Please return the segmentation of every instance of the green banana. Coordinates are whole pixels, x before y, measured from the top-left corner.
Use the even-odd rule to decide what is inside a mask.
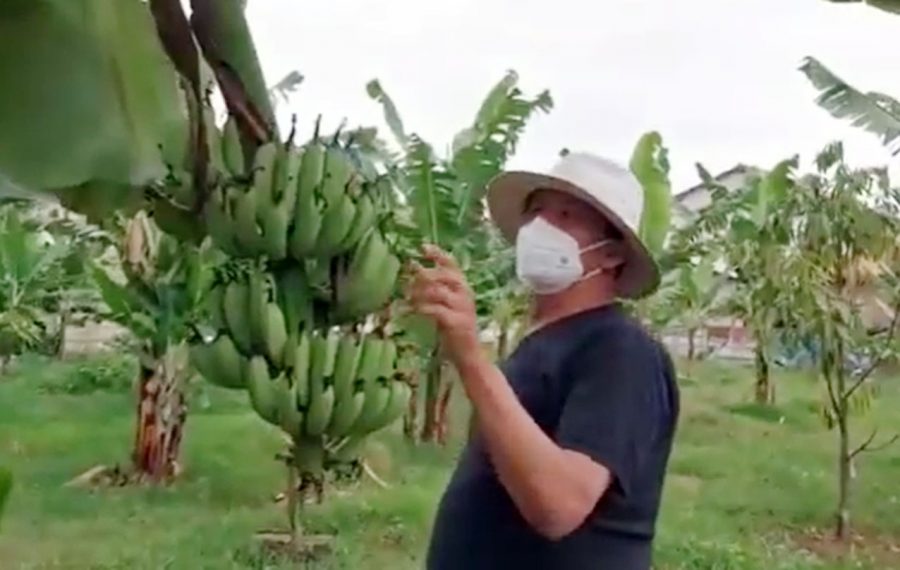
[[[346,333],[339,340],[335,358],[335,362],[332,380],[338,401],[340,401],[353,392],[354,384],[361,354],[361,344],[353,333]]]
[[[214,189],[204,208],[204,216],[207,229],[215,246],[230,256],[234,257],[238,256],[238,247],[232,221],[226,210],[226,201],[221,189]]]
[[[195,370],[208,381],[215,384],[221,381],[218,367],[218,363],[214,360],[211,345],[201,342],[191,344],[189,351],[189,361]]]
[[[283,367],[285,370],[292,371],[295,365],[296,359],[296,351],[299,341],[297,333],[291,333],[287,335],[283,350]]]
[[[377,419],[374,420],[370,426],[372,431],[376,431],[385,428],[393,423],[404,414],[408,406],[411,395],[411,389],[409,385],[404,382],[394,381],[389,384],[390,394],[384,409]]]
[[[205,304],[206,309],[211,325],[215,328],[217,332],[226,328],[227,326],[223,309],[224,285],[216,284],[209,289]]]
[[[375,223],[377,215],[373,200],[366,194],[362,194],[355,202],[355,212],[350,231],[341,243],[340,248],[341,251],[347,251],[353,248],[365,234]]]
[[[278,404],[275,386],[268,372],[267,364],[264,357],[257,355],[251,358],[247,365],[246,379],[250,401],[253,408],[263,420],[274,425],[278,425]]]
[[[303,268],[297,264],[293,264],[277,274],[276,297],[285,317],[288,333],[296,333],[305,325],[312,322],[312,297]]]
[[[320,334],[311,335],[310,342],[310,362],[309,375],[310,399],[315,398],[317,392],[324,390],[325,380],[325,375],[328,364],[328,337]]]
[[[349,392],[342,395],[337,395],[331,420],[326,430],[329,435],[335,437],[341,437],[346,435],[358,417],[361,411],[365,401],[365,396],[364,392],[359,391],[354,393]]]
[[[331,257],[342,252],[341,245],[351,230],[355,214],[355,207],[352,199],[348,195],[344,194],[334,199],[327,207],[323,213],[321,226],[313,251],[316,256],[323,258]]]
[[[366,386],[373,383],[378,377],[380,370],[382,353],[385,345],[384,339],[371,334],[364,337],[362,341],[360,360],[356,375],[356,381],[362,384],[364,391]]]
[[[253,345],[249,328],[248,307],[248,289],[245,283],[239,280],[234,280],[227,285],[223,299],[223,311],[225,315],[229,331],[237,347],[245,354],[252,354]]]
[[[293,222],[288,241],[289,251],[295,259],[302,260],[311,254],[315,245],[316,239],[322,225],[322,217],[317,201],[317,194],[310,190],[308,194],[302,186],[298,191],[294,213]]]
[[[378,379],[391,380],[395,377],[397,362],[397,344],[392,340],[388,338],[383,340],[383,345],[379,360],[378,375]]]
[[[374,425],[378,421],[385,409],[391,394],[391,390],[380,381],[372,381],[367,384],[365,390],[365,401],[359,414],[349,433],[358,434],[370,433],[373,429]]]
[[[342,149],[335,145],[331,145],[326,148],[323,178],[321,186],[321,194],[327,205],[332,205],[340,196],[345,195],[346,188],[355,170],[349,156]]]
[[[228,388],[246,388],[246,379],[243,374],[246,359],[240,354],[231,337],[222,332],[210,346],[213,360],[218,373],[218,380],[213,382],[217,385]]]
[[[248,297],[247,306],[247,311],[249,323],[249,333],[254,349],[260,352],[266,348],[269,329],[268,319],[269,313],[267,309],[268,297],[265,280],[266,276],[259,267],[255,267],[249,272],[247,292]]]
[[[313,140],[304,146],[297,178],[297,196],[307,196],[312,197],[317,193],[322,183],[325,155],[325,146],[318,140]]]
[[[305,429],[305,433],[309,435],[316,436],[323,434],[331,419],[335,398],[334,391],[332,386],[328,386],[320,392],[311,391],[311,397],[310,404],[306,414]]]
[[[215,123],[215,117],[213,108],[209,105],[203,103],[202,108],[202,116],[204,123],[209,161],[208,166],[218,175],[222,175],[226,173],[225,157],[223,155],[222,136]],[[214,180],[215,175],[207,177]]]
[[[311,367],[311,339],[309,334],[305,331],[300,334],[295,352],[294,365],[292,372],[292,380],[294,385],[296,398],[296,404],[298,408],[304,409],[308,406],[309,400],[309,382]]]
[[[240,252],[242,257],[258,257],[262,252],[262,239],[256,222],[259,197],[255,187],[244,190],[238,189],[235,194],[234,203],[234,208],[232,212],[234,227]]]
[[[323,371],[323,381],[329,383],[333,383],[333,378],[338,348],[341,336],[336,331],[329,331],[325,337],[325,363]]]
[[[278,421],[280,428],[293,437],[298,437],[302,431],[304,423],[304,414],[298,410],[296,404],[296,396],[293,387],[286,376],[283,371],[273,382],[275,386],[274,390],[277,394],[278,412]]]
[[[354,259],[341,288],[335,313],[339,319],[345,319],[374,312],[389,301],[395,289],[401,266],[399,259],[394,255],[385,249],[381,250],[380,246],[372,246],[366,249],[373,250],[373,256],[381,255],[381,251],[385,251],[384,255],[379,266],[360,261],[354,264],[359,254],[354,254]]]
[[[245,171],[244,157],[240,139],[240,134],[235,119],[230,113],[223,126],[222,143],[222,151],[223,161],[228,171],[233,176],[243,175]]]
[[[280,204],[268,204],[264,202],[259,205],[259,219],[262,230],[262,247],[265,254],[272,260],[280,260],[286,257],[288,249],[288,228],[290,220],[290,215],[288,210]]]
[[[265,309],[268,313],[267,322],[267,331],[265,337],[265,343],[267,355],[276,366],[282,367],[284,364],[284,352],[288,337],[285,322],[285,318],[281,310],[277,304],[270,302]]]
[[[273,183],[276,171],[276,165],[280,151],[280,144],[275,141],[267,141],[260,145],[256,150],[253,161],[252,186],[256,193],[258,200],[271,202]]]

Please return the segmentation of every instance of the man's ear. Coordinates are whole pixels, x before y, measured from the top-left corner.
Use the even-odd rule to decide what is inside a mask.
[[[602,247],[602,256],[600,261],[600,265],[603,269],[608,271],[624,264],[625,260],[626,247],[623,242],[615,242]]]

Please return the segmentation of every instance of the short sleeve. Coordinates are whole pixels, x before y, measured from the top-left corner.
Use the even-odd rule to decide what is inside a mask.
[[[662,421],[663,410],[658,396],[660,367],[658,351],[650,340],[633,331],[616,332],[578,348],[562,367],[562,372],[571,376],[564,379],[571,386],[563,403],[555,438],[560,446],[585,454],[611,471],[613,479],[625,495],[629,494],[648,456],[653,452],[655,439]]]

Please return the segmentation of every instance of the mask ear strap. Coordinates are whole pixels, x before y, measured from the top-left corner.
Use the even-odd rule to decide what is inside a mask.
[[[583,253],[597,249],[612,242],[612,239],[606,238],[608,239],[603,239],[596,242],[582,249],[581,249],[579,253]]]

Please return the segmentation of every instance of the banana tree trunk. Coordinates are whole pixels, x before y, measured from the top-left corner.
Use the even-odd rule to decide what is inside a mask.
[[[142,359],[138,379],[137,423],[132,458],[135,475],[138,479],[147,480],[155,484],[166,482],[177,476],[180,470],[178,463],[187,411],[187,406],[184,391],[184,383],[186,376],[186,362],[181,347],[171,347],[161,357]]]
[[[415,442],[416,438],[418,421],[419,397],[419,381],[420,373],[417,371],[412,371],[408,380],[411,388],[411,395],[403,421],[403,432],[407,440]]]
[[[440,356],[440,352],[437,348],[432,354],[427,367],[425,392],[423,425],[420,437],[421,441],[428,443],[436,440],[438,434],[438,430],[440,415],[439,408],[440,408],[442,369]]]
[[[446,444],[448,435],[449,421],[448,411],[453,389],[455,382],[445,382],[443,388],[443,392],[438,402],[437,416],[436,437],[437,443],[442,446]]]
[[[691,361],[695,360],[696,356],[696,343],[695,343],[697,328],[690,328],[687,332],[687,343],[688,341],[687,359]]]

